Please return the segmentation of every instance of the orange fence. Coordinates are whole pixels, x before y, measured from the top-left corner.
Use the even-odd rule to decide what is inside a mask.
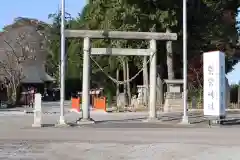
[[[106,97],[99,97],[93,96],[92,99],[92,103],[93,109],[98,110],[102,110],[106,112]],[[80,112],[81,110],[80,104],[81,102],[80,98],[73,98],[72,96],[71,102],[71,106],[72,110],[76,112]]]
[[[71,101],[72,105],[71,103],[72,110],[77,111],[75,112],[80,112],[81,108],[80,110],[80,98],[74,98],[72,97]]]
[[[94,109],[98,110],[102,110],[106,112],[106,97],[94,97],[93,101],[93,105]]]

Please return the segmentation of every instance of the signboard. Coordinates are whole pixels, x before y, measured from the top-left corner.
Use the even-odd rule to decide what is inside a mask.
[[[225,116],[225,104],[226,106],[225,99],[225,93],[226,95],[225,89],[226,91],[225,84],[225,56],[223,52],[218,51],[214,51],[212,52],[208,52],[204,53],[203,58],[204,68],[203,66],[204,76],[204,115],[207,116],[212,116],[216,117]]]

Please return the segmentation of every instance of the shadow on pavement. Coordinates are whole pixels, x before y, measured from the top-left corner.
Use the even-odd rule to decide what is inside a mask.
[[[142,121],[147,119],[146,115],[142,117],[138,118],[132,118],[116,120],[105,120],[95,121],[95,123],[91,124],[77,124],[77,120],[69,123],[68,122],[66,126],[60,126],[53,124],[45,124],[41,127],[48,127],[52,128],[67,127],[73,128],[77,127],[92,128],[193,128],[206,126],[204,122],[204,124],[201,123],[205,121],[203,120],[196,120],[191,122],[191,124],[187,125],[180,125],[179,123],[181,119],[181,117],[177,117],[161,116],[159,117],[159,121],[153,122],[144,122]]]
[[[120,128],[126,129],[135,128],[145,129],[150,128],[208,128],[209,126],[206,120],[195,121],[190,123],[189,125],[182,125],[178,123],[171,123],[161,122],[161,121],[158,123],[150,122],[152,123],[146,122],[148,123],[140,121],[144,119],[145,118],[139,118],[135,119],[122,120],[102,121],[97,121],[93,124],[78,124],[75,122],[71,122],[66,125],[60,126],[62,125],[48,124],[44,124],[43,123],[42,128],[79,128],[77,127],[84,128],[111,128],[115,129]],[[240,125],[240,119],[237,119],[233,120],[227,120],[223,121],[218,125],[223,126],[227,126]]]
[[[220,125],[232,126],[235,125],[240,125],[240,119],[230,119],[226,120],[222,120],[220,121]]]
[[[43,124],[42,127],[55,127],[55,124]]]
[[[7,109],[0,109],[0,112],[10,112],[15,111],[13,112],[18,111],[22,111],[19,109],[9,109],[5,108]]]

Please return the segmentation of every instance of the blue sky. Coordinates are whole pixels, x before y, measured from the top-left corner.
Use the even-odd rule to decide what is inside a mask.
[[[235,68],[232,72],[228,73],[227,77],[229,81],[230,84],[237,84],[240,80],[240,73],[239,75],[240,71],[240,63],[239,63],[236,65],[235,65],[234,69]]]
[[[2,0],[1,4],[0,15],[1,15],[0,22],[0,30],[6,25],[10,24],[12,23],[14,18],[19,17],[26,17],[35,18],[44,21],[48,22],[48,14],[53,13],[55,13],[61,5],[61,0],[21,0],[23,1],[17,3],[17,0]],[[70,13],[74,18],[81,10],[85,4],[86,0],[66,0],[66,12]],[[240,74],[237,73],[240,72],[240,63],[239,63],[235,66],[235,70],[228,74],[227,76],[229,80],[230,83],[237,83],[240,79]]]
[[[14,18],[19,17],[25,17],[36,18],[40,20],[47,21],[48,21],[48,14],[53,13],[55,13],[61,6],[61,0],[22,0],[18,2],[18,0],[1,0],[1,4],[0,15],[1,15],[0,22],[0,29],[4,27],[5,25],[10,24],[12,23]],[[66,2],[66,12],[70,13],[73,17],[77,15],[81,10],[85,4],[86,0],[65,0]]]

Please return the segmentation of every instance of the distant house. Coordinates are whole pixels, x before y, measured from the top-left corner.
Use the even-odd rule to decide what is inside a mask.
[[[27,87],[33,85],[42,88],[44,84],[50,82],[51,84],[54,80],[54,78],[47,74],[45,68],[46,59],[48,54],[44,45],[44,37],[39,32],[35,24],[31,24],[31,20],[27,20],[30,22],[26,23],[14,24],[6,28],[4,31],[0,33],[0,80],[3,80],[7,73],[3,68],[3,62],[10,68],[14,70],[15,69],[21,72],[21,77],[20,81],[22,88],[19,90],[23,90],[22,86],[23,87]],[[17,60],[19,60],[22,62],[17,63]],[[20,22],[15,22],[18,23]],[[32,22],[35,23],[37,22]]]

